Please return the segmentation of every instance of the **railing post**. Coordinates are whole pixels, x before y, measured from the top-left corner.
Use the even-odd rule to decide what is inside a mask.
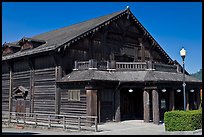
[[[63,116],[63,129],[65,130],[66,129],[65,116]]]
[[[107,68],[105,69],[110,69],[110,63],[111,62],[107,61]]]
[[[96,116],[95,121],[95,132],[99,131],[98,130],[97,119],[97,118]]]
[[[48,116],[48,129],[50,129],[51,125],[51,118],[49,114]]]
[[[77,70],[78,68],[78,62],[76,60],[75,63],[74,69]]]
[[[24,125],[25,127],[26,122],[25,121],[26,113],[23,114]]]
[[[93,68],[93,59],[90,59],[89,62],[89,68]]]
[[[17,120],[16,118],[17,122],[16,122],[18,125],[18,116],[19,116],[17,111],[16,115],[17,113]]]
[[[82,118],[78,117],[78,131],[81,131],[81,119]]]
[[[8,126],[11,122],[11,112],[9,112],[9,114],[8,117],[9,115]]]
[[[37,126],[37,116],[38,115],[34,114],[35,125],[35,129]]]

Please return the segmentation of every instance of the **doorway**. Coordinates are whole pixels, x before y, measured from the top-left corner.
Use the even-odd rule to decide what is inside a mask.
[[[121,103],[121,120],[130,120],[135,119],[142,120],[143,118],[143,90],[140,88],[132,88],[131,87],[132,91],[133,92],[129,92],[129,90],[130,88],[123,88],[121,90],[121,97],[120,95]]]
[[[21,98],[18,98],[16,101],[16,112],[21,113],[25,113],[26,112],[25,99]]]

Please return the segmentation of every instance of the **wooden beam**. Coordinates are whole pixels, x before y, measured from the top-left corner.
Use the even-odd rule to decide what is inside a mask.
[[[97,101],[97,90],[92,87],[85,87],[86,91],[86,106],[87,114],[85,115],[90,116],[97,116],[97,104],[98,106]],[[86,119],[89,121],[90,121],[90,119]],[[88,124],[89,127],[91,124]]]
[[[141,61],[144,62],[145,60],[145,51],[144,46],[142,42],[140,42],[141,52]]]
[[[60,88],[57,84],[56,82],[55,87],[55,112],[56,114],[60,114]],[[61,66],[56,66],[55,69],[55,81],[59,80],[61,77]]]
[[[196,96],[197,104],[197,109],[199,109],[201,107],[200,102],[200,89],[198,87]],[[195,90],[194,92],[196,92]]]
[[[107,60],[106,58],[107,52],[106,54],[107,50],[107,38],[109,31],[105,29],[104,28],[103,34],[101,36],[101,40],[102,54],[102,60]]]
[[[13,82],[12,78],[13,74],[12,70],[13,72],[13,70],[11,65],[10,63],[9,70],[9,77],[10,75],[9,80],[9,112],[12,112],[12,96]]]
[[[175,109],[175,105],[174,94],[174,89],[172,89],[169,93],[169,111],[173,111]]]
[[[120,90],[116,90],[115,97],[115,121],[117,122],[121,121],[121,117],[120,104]]]
[[[138,60],[138,47],[134,47],[135,52],[134,61],[137,62]]]
[[[150,119],[150,110],[149,97],[149,91],[145,90],[143,92],[143,97],[144,111],[143,109],[144,113],[143,111],[144,115],[144,122],[145,122],[149,123]]]
[[[152,92],[152,102],[153,116],[153,123],[155,124],[159,124],[160,119],[159,108],[159,95],[157,90],[155,89],[153,89]]]
[[[186,110],[189,110],[189,93],[187,89],[186,94]]]

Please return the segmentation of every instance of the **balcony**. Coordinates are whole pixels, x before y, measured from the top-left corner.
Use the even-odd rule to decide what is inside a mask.
[[[108,70],[125,71],[130,71],[147,70],[165,71],[168,72],[178,72],[179,69],[177,68],[180,66],[172,65],[162,64],[158,63],[154,63],[150,61],[142,62],[125,62],[107,61],[97,61],[93,59],[92,59],[88,61],[75,61],[74,71],[75,70],[86,70],[90,69],[103,70]]]

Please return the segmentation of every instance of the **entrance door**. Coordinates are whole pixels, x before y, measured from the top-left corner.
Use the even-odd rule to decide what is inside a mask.
[[[16,112],[23,113],[27,112],[24,110],[26,110],[25,107],[26,109],[25,104],[25,100],[23,99],[17,99],[16,102]]]

